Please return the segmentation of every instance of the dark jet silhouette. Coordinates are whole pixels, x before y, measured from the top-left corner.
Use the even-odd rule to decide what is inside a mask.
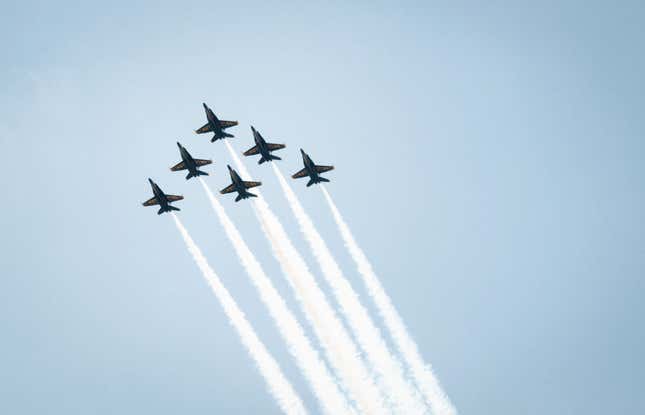
[[[234,137],[233,135],[225,132],[224,130],[231,127],[238,125],[238,121],[231,121],[219,120],[215,115],[211,109],[204,103],[203,104],[207,119],[207,123],[195,131],[198,134],[202,134],[210,132],[215,133],[211,141],[211,142],[228,137]]]
[[[240,177],[237,172],[227,165],[230,175],[232,182],[233,183],[220,191],[221,194],[225,194],[235,192],[239,193],[235,200],[236,202],[251,197],[257,197],[257,195],[250,193],[246,189],[259,186],[263,183],[259,182],[249,181],[243,181]]]
[[[246,156],[261,154],[261,157],[257,164],[261,164],[273,160],[280,160],[282,159],[269,153],[287,147],[283,144],[267,143],[260,133],[252,126],[251,127],[256,145],[243,153]]]
[[[177,142],[182,160],[183,161],[170,168],[171,171],[175,171],[188,170],[189,172],[185,180],[202,175],[208,175],[208,173],[198,170],[198,166],[199,167],[213,163],[211,160],[198,159],[194,159],[186,149],[178,142]]]
[[[317,183],[324,182],[329,182],[329,179],[320,176],[321,173],[329,171],[335,168],[331,166],[316,165],[310,157],[301,149],[300,149],[305,167],[291,176],[295,179],[309,176],[310,180],[307,184],[307,187]]]
[[[159,208],[158,214],[171,211],[179,211],[180,209],[170,205],[170,203],[176,201],[184,199],[184,196],[174,195],[168,195],[163,192],[156,183],[154,183],[150,178],[148,179],[153,191],[154,197],[144,202],[142,206],[147,206],[160,205],[160,210]]]

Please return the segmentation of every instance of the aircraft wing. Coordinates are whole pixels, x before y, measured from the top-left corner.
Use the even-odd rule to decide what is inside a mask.
[[[248,156],[255,155],[259,154],[259,148],[256,144],[255,146],[244,152],[243,155]]]
[[[195,131],[198,134],[203,134],[209,132],[213,131],[212,130],[209,123],[206,124]]]
[[[232,121],[220,120],[220,125],[222,129],[230,128],[231,127],[239,125],[237,121]]]
[[[271,151],[273,151],[281,149],[287,147],[283,144],[267,143],[267,148]]]
[[[242,181],[246,189],[256,187],[261,185],[261,182],[247,181]]]
[[[316,165],[315,167],[317,172],[320,173],[321,173],[332,170],[335,168],[332,166],[328,166]]]
[[[183,161],[170,168],[171,171],[176,171],[185,170],[186,168],[186,166],[184,162]]]
[[[184,197],[179,195],[166,195],[166,199],[170,202],[172,202],[184,199]]]
[[[233,184],[230,185],[220,191],[221,194],[226,194],[231,193],[235,191],[236,191],[235,185]]]
[[[302,178],[308,176],[308,172],[307,172],[306,168],[304,168],[291,176],[295,179],[299,178]]]
[[[159,203],[156,197],[152,197],[152,198],[144,202],[143,201],[143,206],[149,206],[158,205]]]
[[[195,162],[198,167],[201,166],[207,165],[212,163],[212,160],[198,159],[194,159]]]

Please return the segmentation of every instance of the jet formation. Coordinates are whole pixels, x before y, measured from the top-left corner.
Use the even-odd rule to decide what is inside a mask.
[[[207,105],[203,103],[207,123],[194,132],[198,134],[214,133],[211,142],[235,136],[224,130],[238,125],[237,121],[220,120]],[[278,150],[284,149],[287,145],[267,142],[258,130],[251,126],[255,146],[243,152],[244,156],[261,155],[258,164],[283,159],[271,153]],[[177,142],[182,161],[171,167],[170,171],[177,171],[188,170],[186,180],[208,174],[198,168],[214,163],[210,160],[194,158],[182,144]],[[329,179],[322,177],[321,173],[333,170],[334,166],[316,165],[309,155],[301,149],[304,168],[292,175],[293,179],[310,177],[306,187],[323,182],[329,182]],[[258,196],[248,191],[248,189],[262,185],[261,181],[244,181],[234,169],[227,165],[231,181],[231,184],[220,191],[222,195],[236,192],[235,202]],[[161,189],[152,179],[148,179],[153,191],[154,196],[143,203],[143,206],[159,205],[158,214],[173,211],[179,211],[180,209],[169,204],[173,202],[182,200],[184,196],[166,194]]]

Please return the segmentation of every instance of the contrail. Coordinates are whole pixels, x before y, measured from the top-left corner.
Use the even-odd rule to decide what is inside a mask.
[[[273,170],[288,201],[292,211],[298,222],[300,229],[308,243],[321,269],[323,274],[352,329],[359,344],[365,353],[370,363],[378,376],[379,385],[387,392],[387,397],[395,412],[401,414],[423,414],[428,412],[428,408],[416,389],[406,380],[400,362],[390,351],[381,334],[349,282],[345,277],[326,244],[302,206],[293,190],[288,183],[276,164],[272,163]]]
[[[255,286],[287,345],[290,352],[308,381],[324,412],[331,415],[340,414],[350,414],[355,413],[349,406],[344,396],[335,382],[325,363],[321,359],[305,334],[303,329],[267,276],[262,267],[248,247],[224,208],[215,197],[204,180],[200,178],[201,183],[221,224],[234,247],[239,259]]]
[[[345,391],[356,405],[359,413],[370,414],[389,414],[381,395],[364,363],[354,342],[331,306],[309,270],[303,258],[295,248],[278,219],[273,213],[264,199],[261,196],[254,200],[255,213],[259,220],[263,231],[270,243],[274,255],[278,261],[303,311],[323,349],[325,356],[334,369]],[[231,145],[226,140],[226,145],[241,175],[247,180],[250,176]]]
[[[266,383],[271,394],[275,399],[283,412],[290,415],[307,414],[302,401],[284,375],[278,364],[265,347],[226,288],[222,284],[215,272],[210,266],[200,250],[176,215],[172,213],[174,221],[197,265],[218,299],[231,324],[236,330],[241,340],[251,357],[256,363],[258,368]]]
[[[456,415],[456,409],[443,391],[430,365],[425,363],[415,342],[408,332],[403,321],[373,270],[371,264],[355,240],[350,230],[325,187],[321,186],[322,191],[339,229],[345,244],[356,264],[358,270],[369,293],[377,307],[398,349],[409,368],[417,384],[435,415]]]

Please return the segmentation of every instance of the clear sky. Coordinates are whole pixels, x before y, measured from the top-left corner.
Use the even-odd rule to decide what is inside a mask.
[[[557,1],[537,2],[335,2],[312,4],[277,2],[23,2],[4,3],[0,19],[0,142],[2,146],[0,268],[0,412],[13,414],[278,413],[261,379],[186,250],[169,216],[139,205],[151,196],[146,177],[153,177],[167,192],[183,194],[182,220],[314,413],[318,409],[227,241],[198,183],[168,169],[180,160],[175,141],[181,141],[195,157],[214,159],[209,182],[217,191],[228,184],[225,165],[231,162],[223,144],[192,133],[204,123],[203,100],[225,119],[239,120],[232,143],[239,152],[251,147],[251,123],[272,141],[287,143],[280,167],[291,174],[301,167],[298,148],[305,148],[319,164],[335,164],[328,187],[450,397],[462,414],[596,414],[645,412],[643,303],[645,267],[644,202],[645,119],[643,115],[645,12],[642,2]],[[295,310],[295,303],[248,204],[220,198],[271,277]],[[294,181],[299,196],[358,291],[367,298],[319,190]],[[265,182],[261,190],[317,273],[315,264],[269,168],[247,160],[253,176]]]

